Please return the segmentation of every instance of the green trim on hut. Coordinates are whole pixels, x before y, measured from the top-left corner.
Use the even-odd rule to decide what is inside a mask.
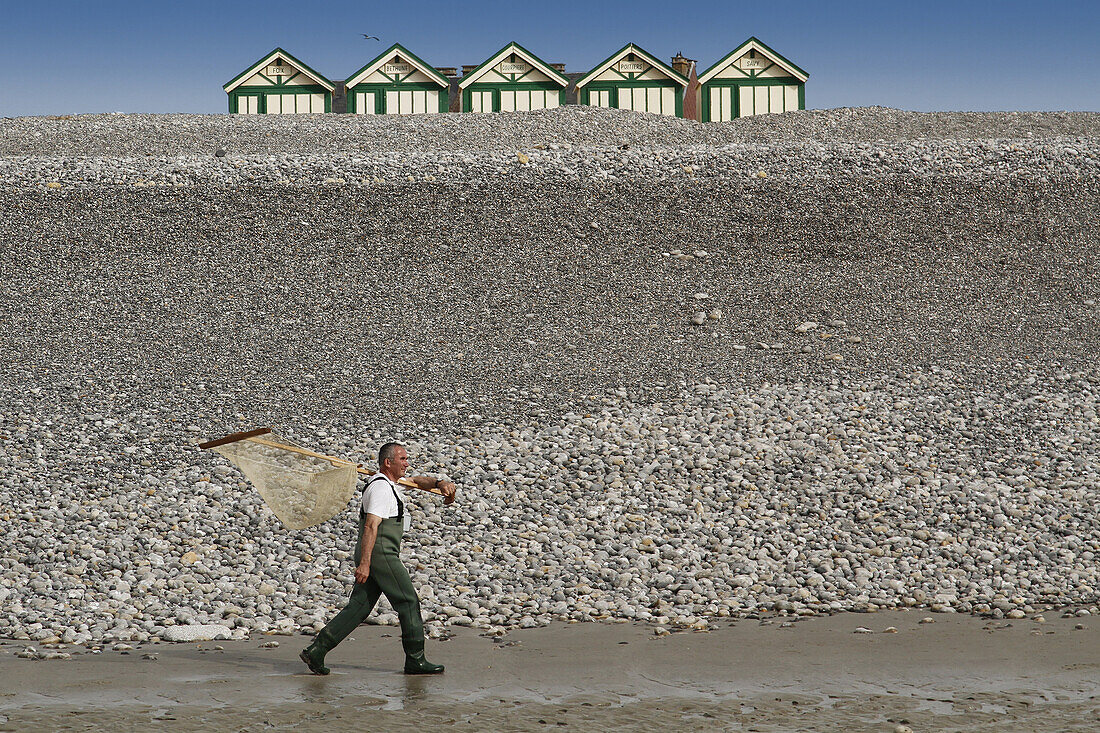
[[[713,64],[698,77],[701,83],[699,88],[700,102],[700,119],[704,122],[712,122],[711,90],[717,88],[731,88],[732,118],[740,118],[740,97],[742,87],[784,86],[797,86],[798,96],[798,109],[805,110],[805,81],[810,76],[807,72],[754,36],[752,36]],[[743,55],[746,48],[754,43],[761,53],[772,62],[760,70],[749,70],[737,69],[743,76],[739,78],[713,78],[713,75],[730,66],[733,61]],[[779,77],[761,77],[760,74],[777,66],[786,66],[790,75]],[[805,78],[799,78],[791,74],[798,74]]]
[[[700,87],[701,103],[701,122],[711,122],[711,97],[708,90],[715,88],[732,88],[732,97],[731,102],[732,108],[735,112],[734,118],[740,118],[740,96],[742,88],[753,88],[771,86],[787,86],[798,85],[798,108],[803,111],[805,107],[804,95],[805,85],[794,77],[774,77],[763,79],[756,78],[748,79],[725,79],[713,80]]]
[[[388,114],[386,107],[386,91],[435,91],[439,92],[437,101],[439,113],[447,112],[449,108],[449,90],[430,83],[422,82],[409,82],[388,84],[376,83],[361,83],[347,90],[347,113],[358,113],[356,94],[363,92],[371,92],[375,94],[375,114]]]
[[[675,117],[683,117],[683,97],[675,83],[656,81],[633,81],[626,84],[622,84],[615,82],[592,82],[578,91],[578,103],[584,105],[591,105],[591,91],[610,91],[609,103],[612,108],[619,108],[619,91],[623,89],[646,88],[670,88],[674,89]],[[660,113],[664,113],[663,106]]]
[[[629,43],[600,62],[576,82],[579,104],[591,105],[591,91],[610,91],[610,107],[619,108],[618,91],[623,89],[659,87],[673,89],[675,103],[674,116],[683,117],[683,89],[687,87],[689,80],[674,69],[634,43]],[[641,72],[624,74],[612,66],[608,68],[620,77],[621,81],[589,81],[589,77],[597,76],[605,71],[604,67],[627,53],[634,54],[670,77],[664,81],[639,79]],[[662,106],[661,113],[665,113]]]
[[[492,108],[494,112],[500,111],[500,92],[506,89],[519,91],[530,90],[558,91],[558,106],[565,105],[566,89],[570,83],[569,79],[540,58],[516,42],[510,42],[493,54],[463,77],[458,86],[461,92],[462,112],[472,112],[472,90],[491,91],[493,101]],[[490,63],[511,49],[520,56],[526,56],[534,68],[551,78],[547,82],[526,82],[518,81],[533,70],[532,68],[521,74],[512,74],[512,80],[495,80],[484,82],[477,79],[491,69]]]
[[[384,51],[362,67],[352,74],[348,76],[348,80],[354,80],[357,76],[384,59],[396,52],[406,56],[417,64],[424,68],[420,69],[429,75],[434,77],[442,88],[449,88],[450,80],[437,71],[434,67],[407,49],[399,43],[394,43],[390,48]]]
[[[239,113],[239,98],[245,96],[258,96],[257,114],[267,114],[267,97],[272,96],[324,93],[324,113],[331,112],[332,100],[332,94],[319,85],[294,85],[290,86],[274,87],[241,86],[229,93],[229,114]]]
[[[262,56],[223,86],[228,95],[229,114],[239,113],[239,97],[244,96],[258,96],[257,114],[267,114],[266,97],[271,94],[324,94],[324,112],[331,112],[333,94],[336,87],[330,80],[280,47]],[[297,73],[284,79],[280,76],[272,79],[261,73],[259,67],[274,57],[281,57],[297,68]],[[240,85],[241,80],[256,74],[270,82],[270,86]],[[304,74],[308,78],[313,77],[310,84],[290,84],[291,81]]]
[[[746,47],[755,42],[758,45],[767,53],[771,55],[796,72],[808,78],[810,74],[774,50],[754,36],[750,36],[747,40],[706,69],[703,73],[697,75],[702,80],[716,70],[722,68],[729,63],[730,59],[739,55]],[[702,83],[709,83],[709,78],[708,81]]]
[[[617,57],[628,51],[643,57],[654,66],[659,68],[674,79],[681,80],[684,87],[689,83],[688,79],[660,60],[652,54],[633,43],[629,43],[624,46],[597,64],[593,68],[577,81],[577,88],[585,86],[590,83],[595,83],[587,80],[589,76],[593,76],[603,67]],[[622,77],[627,79],[632,77]]]
[[[498,56],[513,47],[529,57],[543,67],[540,70],[552,77],[556,77],[560,82],[563,88],[569,85],[569,79],[540,58],[516,42],[510,42],[491,55],[483,62],[472,70],[469,74],[465,75],[459,86],[464,89],[473,84],[478,84],[476,77],[483,72],[486,66]],[[474,81],[467,82],[467,79],[474,79]]]
[[[501,112],[501,100],[500,93],[505,90],[514,91],[558,91],[558,105],[562,107],[565,103],[566,91],[551,83],[545,82],[489,83],[476,83],[462,90],[462,112],[472,112],[472,92],[492,92],[492,107],[494,112]]]

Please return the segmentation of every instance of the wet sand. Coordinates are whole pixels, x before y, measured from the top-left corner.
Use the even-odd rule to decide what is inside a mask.
[[[1091,731],[1100,729],[1100,618],[1063,618],[1053,610],[1043,625],[1032,620],[1001,621],[934,613],[935,624],[919,624],[926,611],[839,615],[795,621],[785,618],[723,622],[709,632],[680,632],[658,637],[651,626],[628,624],[575,624],[512,632],[496,641],[474,629],[458,629],[450,641],[429,641],[429,658],[447,665],[448,671],[440,677],[407,677],[400,673],[402,659],[397,628],[365,625],[328,657],[334,674],[323,678],[307,674],[297,656],[309,637],[271,636],[244,642],[142,645],[127,653],[69,648],[72,660],[25,660],[14,656],[27,642],[0,640],[0,730],[200,730],[251,731],[289,729],[484,730],[585,730],[882,731]],[[277,640],[279,648],[262,648],[260,644]],[[861,625],[876,633],[852,633]]]

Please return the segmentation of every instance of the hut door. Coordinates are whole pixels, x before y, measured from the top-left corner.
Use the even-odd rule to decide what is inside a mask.
[[[559,107],[559,92],[556,90],[546,90],[541,92],[532,92],[532,109],[553,109]],[[540,95],[539,100],[541,102],[540,106],[536,107],[536,95]]]
[[[646,111],[646,100],[645,89],[628,87],[621,87],[619,90],[619,109],[635,111]]]
[[[471,111],[476,112],[490,112],[494,111],[493,104],[493,91],[483,91],[473,90],[471,93]]]
[[[728,121],[740,116],[744,116],[734,109],[733,102],[734,96],[733,91],[733,87],[718,86],[709,88],[710,100],[710,121]]]
[[[558,95],[556,91],[538,90],[501,90],[500,111],[533,111],[556,107]]]
[[[432,90],[421,92],[424,108],[422,111],[425,113],[438,113],[439,109],[439,92]]]
[[[428,112],[430,108],[429,102],[438,104],[437,99],[432,92],[421,90],[395,89],[386,91],[386,114],[422,114]]]
[[[372,115],[376,114],[376,98],[374,92],[356,92],[355,108],[357,114],[367,114]]]
[[[605,90],[594,90],[590,92],[589,101],[590,105],[600,107],[608,108],[612,107],[611,90],[603,89]]]
[[[242,94],[237,96],[237,112],[240,114],[259,114],[259,94]]]

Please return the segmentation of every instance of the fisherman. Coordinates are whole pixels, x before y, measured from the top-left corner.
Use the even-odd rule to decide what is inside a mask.
[[[378,458],[379,470],[368,479],[361,502],[355,558],[355,583],[348,604],[316,635],[314,642],[299,654],[313,674],[326,675],[331,671],[324,664],[326,655],[356,628],[372,611],[380,595],[384,594],[397,614],[402,632],[402,644],[406,655],[404,670],[405,674],[439,674],[445,667],[427,662],[424,652],[425,641],[419,599],[406,569],[400,561],[400,544],[403,533],[409,525],[406,503],[396,482],[406,474],[409,464],[407,450],[401,443],[389,442],[380,447]],[[445,504],[453,503],[456,491],[455,483],[429,476],[418,476],[410,479],[424,490],[438,489],[443,495]]]

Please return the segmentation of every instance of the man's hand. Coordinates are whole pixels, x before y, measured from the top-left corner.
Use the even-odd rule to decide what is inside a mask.
[[[369,563],[361,563],[356,567],[354,575],[355,579],[355,582],[359,584],[366,583],[369,577],[370,569]]]
[[[456,491],[456,486],[453,482],[437,477],[425,475],[423,476],[417,476],[411,479],[417,486],[424,490],[431,491],[438,491],[444,498],[444,504],[450,504],[454,502]]]

